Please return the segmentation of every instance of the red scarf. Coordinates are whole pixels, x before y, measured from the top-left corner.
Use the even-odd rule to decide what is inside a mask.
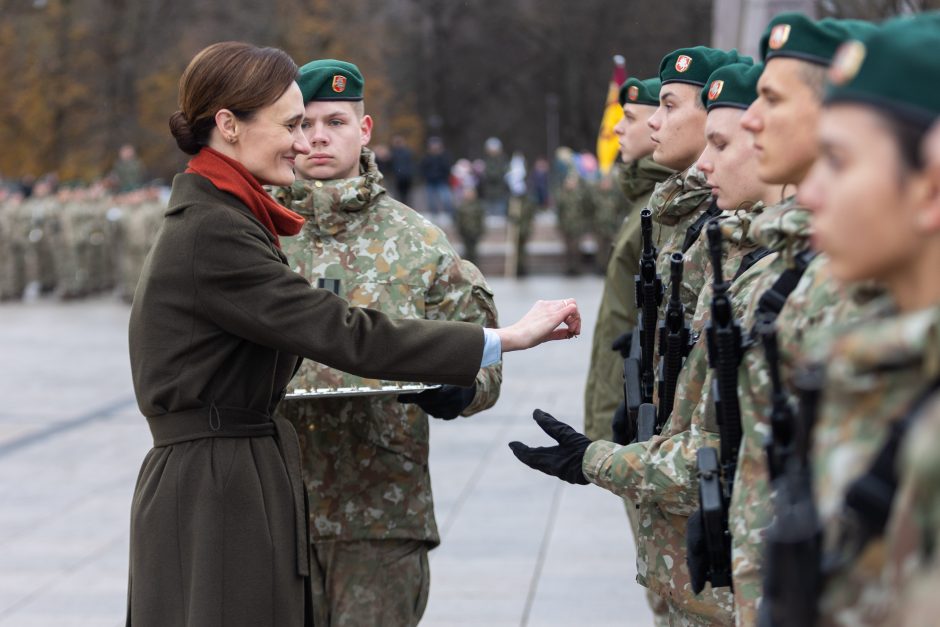
[[[276,246],[280,248],[278,235],[295,235],[299,233],[305,221],[302,216],[280,205],[267,194],[253,175],[240,163],[209,147],[203,147],[198,154],[191,159],[185,172],[198,174],[206,178],[219,189],[233,195],[246,205],[256,217],[274,237]]]

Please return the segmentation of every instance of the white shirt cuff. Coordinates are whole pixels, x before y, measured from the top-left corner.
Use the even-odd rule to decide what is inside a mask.
[[[481,364],[481,368],[487,367],[500,361],[502,352],[501,341],[495,330],[488,328],[484,328],[484,346]]]

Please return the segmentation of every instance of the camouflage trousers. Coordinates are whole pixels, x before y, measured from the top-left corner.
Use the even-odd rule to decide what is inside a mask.
[[[312,543],[311,584],[315,627],[343,627],[379,625],[390,627],[412,627],[418,624],[427,606],[430,579],[427,543],[419,540],[366,540],[362,541],[325,541]]]
[[[648,588],[646,588],[646,598],[654,619],[653,627],[669,627],[670,607],[664,599]],[[623,499],[624,504],[628,518],[635,547],[637,540],[637,531],[638,524],[637,520],[638,512],[637,506],[627,499]]]

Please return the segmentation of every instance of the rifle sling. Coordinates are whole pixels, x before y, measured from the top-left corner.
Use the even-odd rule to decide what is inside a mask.
[[[693,224],[688,227],[683,244],[682,251],[684,253],[688,251],[698,238],[708,221],[718,216],[721,212],[714,200],[709,208],[698,217]]]
[[[940,386],[940,379],[936,379],[926,387],[910,406],[903,416],[891,425],[888,436],[869,468],[865,473],[850,484],[843,503],[843,519],[855,522],[860,535],[855,538],[845,538],[852,541],[847,563],[862,553],[867,544],[872,540],[883,535],[889,518],[898,486],[897,457],[907,432],[921,414],[923,408],[934,396]]]
[[[759,298],[755,319],[759,320],[763,319],[771,322],[776,319],[785,304],[788,297],[796,287],[811,262],[817,254],[809,248],[795,255],[795,265],[782,273],[771,287]]]
[[[737,270],[732,282],[743,274],[761,259],[773,253],[773,251],[767,248],[760,247],[744,256]]]

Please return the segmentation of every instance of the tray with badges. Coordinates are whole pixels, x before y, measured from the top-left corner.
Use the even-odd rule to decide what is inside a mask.
[[[407,383],[381,382],[379,385],[366,385],[317,388],[297,388],[286,394],[285,400],[339,397],[351,397],[374,396],[390,394],[415,393],[440,388],[440,385],[431,385]]]

